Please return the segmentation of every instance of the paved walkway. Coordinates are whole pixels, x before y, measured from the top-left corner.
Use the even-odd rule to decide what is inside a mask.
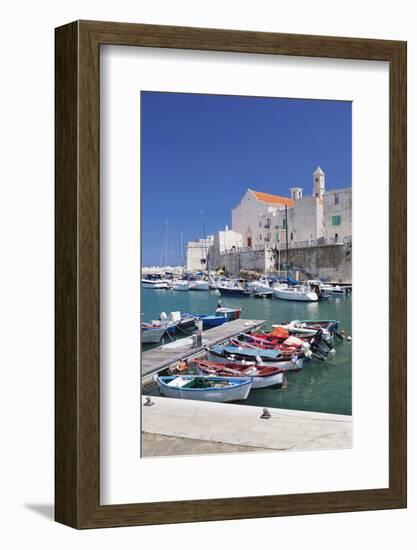
[[[142,432],[142,443],[143,447],[142,457],[150,457],[173,456],[202,454],[206,455],[223,453],[228,454],[239,452],[247,452],[266,451],[273,452],[269,449],[253,447],[208,441],[199,440],[187,438],[178,437]]]
[[[262,407],[192,401],[159,397],[151,397],[155,405],[148,407],[142,407],[142,431],[148,434],[158,434],[164,436],[232,445],[269,450],[295,450],[352,448],[352,417],[348,416],[269,408],[272,417],[267,420],[261,419]],[[152,451],[152,445],[148,437],[142,453],[143,456],[155,455]],[[172,454],[185,454],[179,452],[181,445],[178,441],[177,451],[173,450]]]

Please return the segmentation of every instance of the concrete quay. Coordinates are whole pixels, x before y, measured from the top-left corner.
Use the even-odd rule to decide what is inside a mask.
[[[279,451],[325,449],[343,449],[352,447],[352,417],[348,416],[273,408],[268,408],[272,418],[266,420],[260,418],[264,408],[260,407],[165,398],[166,397],[152,397],[153,405],[148,407],[142,407],[142,456],[164,456],[186,454],[206,454],[222,452]],[[143,396],[142,403],[146,402]]]

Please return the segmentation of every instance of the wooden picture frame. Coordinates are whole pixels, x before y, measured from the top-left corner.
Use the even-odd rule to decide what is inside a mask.
[[[406,507],[406,42],[162,26],[85,21],[77,21],[56,29],[56,329],[55,474],[56,486],[55,521],[77,528],[92,528],[250,518],[400,508]],[[116,505],[100,505],[99,490],[100,485],[99,448],[100,444],[99,263],[99,67],[100,45],[149,46],[150,47],[381,61],[389,61],[390,110],[389,147],[389,218],[390,236],[389,247],[390,277],[389,312],[390,320],[389,343],[389,488],[318,493]]]

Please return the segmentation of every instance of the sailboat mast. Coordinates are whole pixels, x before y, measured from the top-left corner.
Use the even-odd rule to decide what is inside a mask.
[[[181,258],[182,270],[184,274],[185,268],[185,262],[184,251],[183,236],[183,232],[181,232]]]
[[[204,270],[204,262],[205,264],[207,254],[205,254],[206,244],[205,239],[205,235],[204,216],[204,212],[200,211],[201,216],[202,244],[202,258],[201,265],[203,272]]]
[[[169,266],[168,265],[168,221],[167,218],[165,222],[166,226],[166,239],[165,256],[165,267]]]
[[[289,259],[288,246],[288,213],[287,204],[285,207],[285,216],[286,224],[285,222],[286,230],[286,277],[288,278]]]

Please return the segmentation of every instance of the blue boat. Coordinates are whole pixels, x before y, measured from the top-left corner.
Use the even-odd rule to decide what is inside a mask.
[[[246,399],[250,391],[252,384],[252,379],[248,378],[205,376],[192,376],[188,375],[176,376],[159,376],[155,375],[154,380],[157,385],[159,392],[166,397],[219,402],[240,401]]]
[[[203,330],[216,327],[221,325],[229,321],[229,319],[227,315],[206,315],[202,314],[204,315],[195,315],[196,318],[202,320],[203,324]]]

